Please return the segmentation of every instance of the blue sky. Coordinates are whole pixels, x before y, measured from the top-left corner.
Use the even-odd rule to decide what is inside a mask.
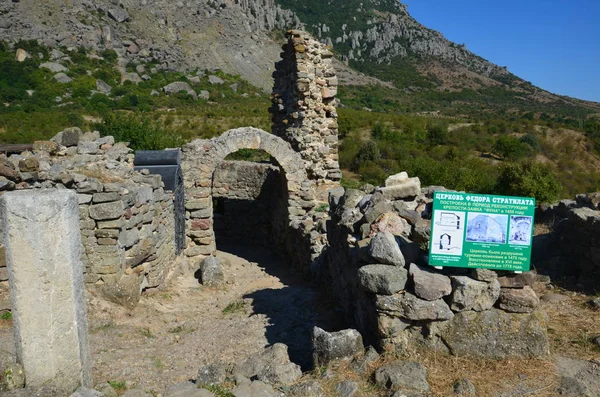
[[[550,92],[600,102],[600,0],[450,0],[402,0],[411,15],[426,27],[440,31],[448,39],[460,44],[466,44],[467,49],[496,64],[507,67],[514,74]]]

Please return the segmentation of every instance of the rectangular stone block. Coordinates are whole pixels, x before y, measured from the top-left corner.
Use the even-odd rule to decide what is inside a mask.
[[[124,204],[122,200],[94,205],[89,206],[89,214],[92,219],[99,220],[111,220],[120,218],[124,213]]]
[[[81,240],[79,230],[78,197],[72,190],[24,190],[5,193],[0,200],[11,296],[13,307],[14,328],[17,360],[23,365],[28,387],[34,389],[46,385],[51,385],[69,395],[80,386],[91,387],[91,362],[88,342],[83,267],[81,260]]]

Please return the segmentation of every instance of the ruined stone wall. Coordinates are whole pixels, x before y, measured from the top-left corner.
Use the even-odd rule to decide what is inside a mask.
[[[139,289],[159,286],[164,280],[168,270],[175,261],[173,194],[165,191],[160,176],[143,174],[133,170],[131,150],[123,143],[115,143],[112,137],[101,137],[96,133],[83,133],[77,128],[65,130],[55,137],[55,142],[36,142],[32,151],[0,157],[0,183],[2,191],[26,189],[70,189],[75,191],[79,200],[79,208],[82,248],[82,258],[85,268],[84,280],[88,284],[113,286],[127,278],[130,285],[137,285]],[[5,277],[0,270],[0,278]]]
[[[376,189],[368,194],[358,190],[338,188],[330,192],[330,213],[332,220],[327,230],[330,247],[327,252],[328,265],[331,277],[331,290],[350,323],[354,324],[366,340],[384,350],[406,351],[411,349],[428,348],[457,355],[501,358],[511,356],[534,357],[549,354],[545,315],[538,310],[539,301],[533,288],[537,280],[535,272],[517,274],[480,269],[445,268],[441,270],[428,266],[426,249],[429,240],[430,220],[422,218],[431,202],[433,189],[421,190],[419,180],[400,174],[386,181],[386,187]]]
[[[341,180],[341,174],[338,159],[338,127],[335,97],[337,93],[338,81],[332,63],[333,53],[307,33],[302,31],[292,30],[288,33],[289,40],[283,47],[282,60],[276,64],[275,79],[273,91],[271,112],[273,125],[272,132],[290,143],[293,149],[300,153],[304,161],[308,177],[318,183],[325,183]]]
[[[216,168],[213,179],[213,197],[216,203],[214,210],[214,228],[217,245],[226,244],[262,245],[273,248],[283,249],[282,242],[285,236],[287,223],[287,192],[285,188],[285,176],[279,167],[270,164],[241,161],[224,161]]]
[[[600,283],[600,193],[594,193],[578,195],[575,200],[563,200],[555,205],[541,209],[536,216],[536,222],[545,223],[551,227],[551,233],[534,237],[532,259],[544,272],[554,279],[568,279],[578,285],[579,289],[583,288],[591,292],[596,292]]]

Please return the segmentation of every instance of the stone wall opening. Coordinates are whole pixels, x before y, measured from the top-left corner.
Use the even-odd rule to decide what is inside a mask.
[[[184,253],[189,257],[215,254],[216,249],[213,189],[214,191],[215,172],[228,155],[242,149],[262,149],[273,157],[285,175],[280,197],[286,198],[275,202],[283,203],[276,206],[278,214],[273,214],[272,219],[284,219],[286,233],[281,233],[282,224],[278,223],[272,224],[272,230],[279,240],[276,245],[286,247],[285,251],[291,262],[307,268],[311,262],[310,240],[305,244],[301,244],[302,239],[310,239],[311,227],[313,223],[311,213],[315,206],[313,187],[313,183],[308,180],[301,156],[291,148],[290,144],[280,138],[261,130],[249,126],[228,131],[219,137],[208,140],[197,140],[183,147],[182,165],[186,190],[187,248]]]
[[[212,193],[213,201],[213,216],[216,245],[219,250],[223,250],[232,245],[248,245],[265,247],[279,253],[284,249],[288,215],[287,204],[288,200],[287,183],[284,170],[277,164],[269,162],[259,162],[232,160],[225,160],[217,166],[213,175]]]

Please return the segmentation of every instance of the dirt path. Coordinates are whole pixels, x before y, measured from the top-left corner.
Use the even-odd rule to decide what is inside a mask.
[[[314,324],[330,329],[335,326],[330,319],[336,315],[331,309],[321,304],[315,291],[304,281],[290,272],[287,264],[279,261],[267,252],[248,248],[239,250],[235,254],[220,252],[228,285],[222,289],[205,288],[191,275],[183,276],[171,281],[166,289],[145,295],[132,313],[97,299],[92,299],[89,312],[90,342],[92,350],[94,382],[113,381],[131,381],[147,390],[162,392],[170,385],[195,378],[199,367],[204,364],[221,360],[225,362],[238,362],[269,345],[280,342],[288,344],[291,359],[308,370],[310,366],[310,337]]]

